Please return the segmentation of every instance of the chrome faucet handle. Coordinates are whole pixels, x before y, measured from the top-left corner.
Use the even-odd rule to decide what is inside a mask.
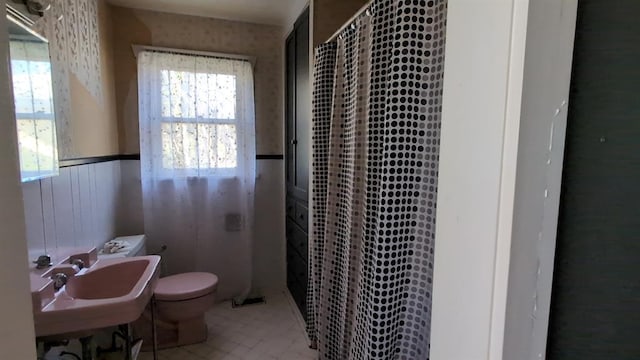
[[[37,269],[41,269],[52,266],[51,257],[47,255],[40,255],[37,260],[32,262],[37,265],[36,266]]]
[[[77,266],[81,271],[85,266],[85,264],[83,260],[78,258],[76,258],[71,260],[71,264]]]
[[[62,273],[56,273],[51,276],[51,281],[52,279],[54,283],[54,287],[55,291],[57,291],[61,289],[67,282],[68,278],[66,274]]]

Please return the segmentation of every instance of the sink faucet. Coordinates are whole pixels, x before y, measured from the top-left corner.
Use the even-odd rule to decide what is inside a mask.
[[[84,261],[81,259],[79,258],[75,258],[71,260],[71,264],[77,266],[81,271],[85,266]]]
[[[54,287],[55,291],[57,291],[61,289],[67,282],[68,278],[64,273],[56,273],[50,277],[52,279],[54,283]]]
[[[40,255],[37,260],[32,262],[37,265],[36,266],[37,269],[41,269],[49,267],[52,265],[51,258],[50,256],[46,255]]]

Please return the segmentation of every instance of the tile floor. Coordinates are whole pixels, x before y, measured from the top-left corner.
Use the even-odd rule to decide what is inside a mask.
[[[159,351],[159,360],[240,360],[250,360],[254,359],[267,360],[308,360],[317,359],[316,351],[308,348],[304,327],[294,309],[289,297],[283,292],[266,296],[266,304],[253,305],[232,309],[230,302],[225,302],[215,305],[206,315],[207,322],[209,327],[209,339],[204,343]],[[139,360],[149,360],[153,358],[150,353],[143,353],[139,356]]]

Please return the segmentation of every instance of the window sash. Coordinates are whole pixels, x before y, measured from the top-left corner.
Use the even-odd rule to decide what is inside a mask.
[[[233,120],[237,117],[239,102],[239,96],[237,75],[219,71],[213,72],[193,71],[193,69],[182,70],[170,69],[162,69],[159,71],[160,77],[160,81],[159,98],[162,109],[160,109],[160,116],[169,118],[177,116],[173,113],[176,109],[181,112],[186,111],[185,118],[189,118],[191,114],[197,117],[208,118],[208,114],[202,115],[197,114],[199,110],[212,110],[219,115],[224,115],[225,111],[232,110],[224,108],[224,104],[229,104],[225,100],[234,99],[233,110],[227,113],[232,116],[225,119]],[[187,104],[184,108],[182,105],[182,92],[179,92],[177,97],[173,97],[173,90],[186,90],[188,94],[194,94],[193,104]],[[227,84],[232,86],[233,96],[228,93],[220,92],[216,96],[217,87],[226,82],[222,79],[219,79],[220,76],[229,77],[231,82]],[[204,81],[204,87],[198,87],[198,86],[203,79]],[[216,103],[222,106],[222,110],[215,107]],[[215,78],[214,82],[210,84],[211,77]],[[199,98],[204,101],[200,103],[195,99]],[[162,96],[168,91],[168,98]],[[197,106],[207,104],[203,109]],[[168,102],[164,104],[163,99],[168,99]],[[208,106],[214,105],[213,110]],[[213,99],[213,104],[209,101]],[[209,97],[214,94],[213,98]],[[164,112],[168,110],[168,114]]]
[[[54,114],[48,113],[17,113],[16,115],[16,119],[29,120],[42,120],[55,121],[55,117]]]
[[[237,119],[229,119],[207,118],[202,117],[194,118],[168,117],[158,116],[157,118],[153,118],[155,122],[170,123],[200,123],[209,124],[232,125],[237,125]]]
[[[160,123],[159,137],[162,157],[162,168],[168,171],[179,169],[205,170],[226,169],[234,169],[238,167],[239,158],[238,133],[238,126],[234,123],[204,122],[193,122],[169,121]]]
[[[162,154],[161,160],[162,164],[159,168],[160,174],[188,177],[193,176],[211,176],[232,177],[236,176],[242,161],[240,152],[242,147],[239,131],[239,125],[238,110],[242,100],[241,98],[243,89],[241,84],[237,80],[237,74],[225,71],[206,72],[200,71],[193,71],[192,67],[179,67],[168,69],[166,68],[158,70],[158,79],[162,79],[162,72],[169,71],[188,72],[194,74],[223,75],[228,75],[232,76],[236,79],[235,86],[235,109],[234,118],[188,117],[164,116],[162,109],[163,91],[165,84],[161,81],[157,82],[157,87],[153,89],[155,101],[159,106],[153,108],[153,114],[151,118],[153,126],[152,129],[154,139],[153,143],[156,153]],[[200,124],[231,125],[235,126],[236,136],[236,145],[235,150],[236,162],[235,167],[200,167],[200,163],[195,167],[182,167],[169,168],[165,167],[165,162],[163,134],[163,127],[166,124]],[[171,163],[172,159],[167,162]]]

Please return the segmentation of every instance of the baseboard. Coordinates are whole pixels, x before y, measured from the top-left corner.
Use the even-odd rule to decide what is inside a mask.
[[[251,305],[264,304],[266,301],[264,296],[259,296],[261,297],[256,297],[248,298],[241,302],[241,303],[236,301],[234,298],[232,301],[232,308],[242,307]]]
[[[295,301],[288,288],[285,288],[284,292],[289,304],[289,306],[299,326],[302,328],[306,338],[309,345],[311,344],[307,330],[307,326],[301,313]]]

